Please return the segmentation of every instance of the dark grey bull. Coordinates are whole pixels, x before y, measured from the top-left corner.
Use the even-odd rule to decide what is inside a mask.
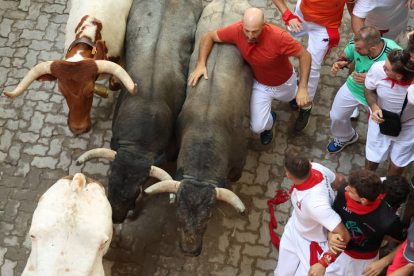
[[[174,129],[177,117],[185,100],[187,75],[189,67],[190,56],[193,49],[196,25],[203,8],[201,0],[135,0],[131,8],[128,21],[126,36],[126,51],[127,71],[131,77],[138,85],[139,94],[133,95],[123,90],[119,96],[113,118],[111,147],[117,154],[100,154],[101,150],[87,153],[81,158],[80,163],[92,158],[100,157],[113,159],[109,178],[108,197],[113,210],[113,223],[122,223],[125,219],[129,209],[139,195],[141,186],[150,178],[151,165],[159,165],[164,158],[163,154],[171,138],[175,136]]]
[[[198,256],[201,252],[203,235],[212,214],[211,210],[217,200],[223,200],[228,202],[240,212],[244,212],[244,205],[234,193],[224,188],[228,179],[235,182],[241,177],[247,154],[247,134],[249,102],[253,79],[251,69],[244,61],[236,46],[223,44],[215,44],[209,56],[207,63],[209,79],[201,78],[199,83],[196,87],[187,89],[187,97],[178,119],[178,134],[181,147],[177,163],[176,181],[162,181],[146,189],[145,193],[172,192],[177,193],[177,215],[181,229],[180,248],[183,253],[190,256]],[[190,73],[195,69],[199,53],[198,46],[203,35],[208,32],[231,24],[241,20],[245,10],[251,7],[246,0],[216,0],[206,7],[197,26],[196,41],[196,48],[191,58]]]

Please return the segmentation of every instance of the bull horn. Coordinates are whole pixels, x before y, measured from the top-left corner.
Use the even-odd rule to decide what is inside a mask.
[[[76,164],[77,165],[79,166],[92,159],[99,158],[104,158],[110,161],[113,161],[117,152],[106,148],[96,148],[98,149],[93,149],[88,151],[84,153],[77,159]]]
[[[150,173],[149,172],[150,177],[153,177],[158,179],[162,181],[169,180],[173,180],[172,178],[167,172],[160,168],[155,166],[151,166]]]
[[[245,207],[244,205],[238,196],[233,192],[227,189],[223,188],[215,188],[218,201],[219,200],[224,201],[228,203],[234,207],[240,214],[244,215],[245,211]]]
[[[181,182],[173,180],[166,180],[157,183],[147,188],[145,191],[146,194],[155,194],[165,192],[174,193],[176,194],[181,183]]]
[[[98,69],[98,73],[107,73],[116,76],[124,85],[128,91],[132,94],[136,94],[137,92],[137,83],[136,85],[128,74],[122,67],[115,63],[109,61],[103,60],[97,60],[94,62],[96,62]]]
[[[9,98],[15,98],[21,95],[31,84],[33,82],[38,78],[43,75],[47,74],[51,74],[51,65],[53,61],[47,61],[37,65],[30,70],[23,79],[14,90],[13,92],[9,92],[3,91],[3,94],[7,96]]]

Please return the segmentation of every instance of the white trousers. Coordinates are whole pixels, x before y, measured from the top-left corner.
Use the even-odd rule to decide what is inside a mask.
[[[331,123],[331,131],[333,135],[337,139],[342,142],[349,141],[355,135],[355,131],[352,127],[350,117],[356,107],[361,103],[368,111],[368,107],[357,99],[352,93],[349,89],[346,83],[344,83],[337,93],[334,100],[330,113]]]
[[[321,65],[326,54],[328,49],[329,36],[325,27],[312,22],[307,22],[303,19],[303,15],[300,9],[301,0],[298,0],[296,6],[295,14],[301,19],[304,30],[299,33],[290,32],[291,35],[297,37],[305,35],[309,36],[307,51],[312,55],[311,69],[308,82],[308,90],[310,101],[314,101],[313,100],[315,96],[320,76]]]
[[[295,98],[297,91],[297,79],[296,74],[294,69],[292,75],[283,85],[277,86],[267,86],[262,84],[255,80],[254,80],[251,99],[250,106],[251,117],[250,123],[250,127],[252,131],[256,133],[260,133],[266,130],[271,130],[273,123],[273,119],[270,113],[272,101],[273,99],[285,102],[289,102]]]
[[[367,260],[359,259],[355,259],[351,257],[344,253],[342,253],[336,260],[335,262],[329,265],[325,273],[325,276],[353,276],[362,275],[362,273],[371,262],[378,260],[379,254],[374,258]]]
[[[372,162],[379,163],[386,161],[389,155],[391,160],[396,166],[401,167],[401,168],[407,166],[410,162],[414,160],[414,125],[409,125],[403,124],[402,129],[398,137],[387,136],[379,132],[379,124],[376,123],[370,118],[368,126],[368,130],[366,146],[366,159]]]
[[[290,218],[284,229],[280,244],[278,262],[277,266],[274,272],[274,276],[307,276],[310,268],[310,247],[311,241],[304,239],[301,235],[297,233],[292,222],[292,218]],[[328,251],[328,242],[322,242],[318,243],[324,252]],[[318,260],[323,253],[320,256],[318,253]]]

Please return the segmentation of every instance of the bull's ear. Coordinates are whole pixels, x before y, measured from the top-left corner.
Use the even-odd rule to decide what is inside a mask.
[[[36,80],[39,81],[43,81],[41,82],[48,81],[53,81],[57,79],[58,78],[50,74],[46,74],[44,75],[43,75],[37,78]]]
[[[96,43],[95,48],[96,46],[96,52],[94,56],[94,60],[105,60],[106,54],[106,46],[104,41],[100,40],[99,39]]]

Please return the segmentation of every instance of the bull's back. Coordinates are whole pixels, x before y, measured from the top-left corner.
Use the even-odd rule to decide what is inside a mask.
[[[232,167],[237,160],[244,160],[247,150],[246,126],[248,118],[249,103],[253,79],[251,69],[244,61],[236,45],[215,43],[207,61],[208,80],[201,78],[197,86],[188,88],[186,100],[179,118],[179,135],[181,139],[181,150],[178,161],[178,165],[194,171],[200,170],[196,165],[195,159],[210,155],[216,157],[205,161],[214,163],[215,167],[224,167],[226,172],[228,166]],[[250,6],[246,0],[215,0],[206,7],[197,26],[195,50],[191,58],[189,73],[195,69],[199,54],[199,44],[202,37],[207,32],[227,26],[241,20],[244,13]],[[194,147],[195,143],[207,145],[202,147]],[[200,152],[197,155],[190,152],[195,150]]]
[[[108,49],[107,57],[114,57],[122,55],[126,28],[126,23],[133,0],[94,0],[90,1],[78,0],[72,0],[68,21],[66,26],[65,49],[65,53],[70,45],[76,38],[75,30],[82,28],[85,22],[81,20],[87,16],[99,20],[102,25],[102,29],[98,31],[105,42]],[[95,37],[90,37],[94,43]]]
[[[124,128],[123,123],[127,120],[131,122],[131,126],[135,128],[135,132],[131,134],[131,139],[148,140],[159,143],[159,139],[168,141],[171,135],[173,126],[184,101],[185,97],[186,80],[191,52],[194,44],[194,37],[196,25],[202,10],[201,0],[174,1],[166,0],[142,0],[133,2],[128,20],[126,40],[126,50],[127,72],[138,85],[138,94],[131,95],[122,91],[118,101],[114,118],[113,130],[115,135],[118,128]]]

